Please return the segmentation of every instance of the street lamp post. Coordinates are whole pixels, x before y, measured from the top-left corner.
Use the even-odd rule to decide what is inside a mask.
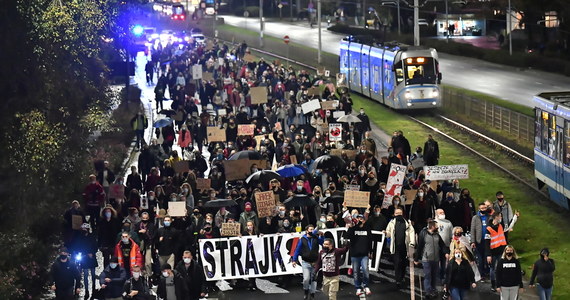
[[[507,22],[507,27],[509,38],[509,53],[512,57],[512,31],[511,12],[511,0],[508,0]]]
[[[264,31],[263,12],[263,0],[259,0],[259,8],[260,26],[260,47],[263,48],[264,46]]]
[[[420,44],[419,22],[418,24],[419,17],[419,0],[414,0],[414,46],[419,46]]]
[[[445,0],[445,8],[446,20],[446,24],[447,28],[445,28],[446,30],[445,35],[446,33],[446,42],[449,43],[449,19],[448,4],[448,0]]]
[[[321,0],[317,0],[317,13],[318,33],[318,64],[320,65],[322,61],[321,53],[322,51],[322,46],[321,27]]]

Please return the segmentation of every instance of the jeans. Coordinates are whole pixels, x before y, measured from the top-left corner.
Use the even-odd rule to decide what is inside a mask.
[[[144,130],[135,130],[136,136],[136,147],[140,149],[143,145],[145,143],[144,138]]]
[[[541,300],[551,300],[552,298],[552,291],[553,287],[547,288],[542,287],[540,284],[536,284],[536,287],[538,295],[540,299]]]
[[[426,293],[432,293],[436,291],[436,287],[437,279],[439,272],[439,261],[424,261],[422,262],[424,273],[424,284]]]
[[[305,291],[309,290],[311,294],[314,294],[316,290],[317,283],[313,275],[314,272],[314,268],[313,264],[303,261],[301,265],[302,266],[303,284],[303,288]]]
[[[451,288],[450,292],[451,298],[451,299],[456,300],[461,300],[466,299],[465,296],[465,294],[467,290],[458,288]]]
[[[367,287],[369,282],[369,276],[368,263],[369,259],[368,256],[364,256],[360,257],[352,257],[351,259],[354,279],[355,289],[361,289]]]
[[[490,273],[489,271],[490,277],[490,279],[492,283],[493,287],[496,287],[494,286],[495,284],[496,276],[495,272],[496,268],[497,261],[498,263],[499,256],[493,256],[491,257],[492,259],[490,267],[489,265]]]

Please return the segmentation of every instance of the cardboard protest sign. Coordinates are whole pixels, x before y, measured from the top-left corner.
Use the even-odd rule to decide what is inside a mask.
[[[438,181],[431,181],[429,184],[430,188],[434,191],[437,191],[438,183]]]
[[[221,163],[223,163],[226,180],[230,181],[239,180],[245,179],[248,175],[250,171],[250,167],[249,160],[225,160]]]
[[[312,87],[308,89],[307,94],[309,96],[318,96],[320,95],[320,91],[319,87]]]
[[[359,185],[347,184],[345,186],[345,190],[354,191],[358,191],[360,190],[360,186]]]
[[[72,229],[75,230],[81,230],[81,229],[83,222],[83,216],[79,215],[72,215]]]
[[[207,127],[207,136],[208,142],[226,142],[226,130],[223,128],[215,127],[209,126],[211,127]]]
[[[201,79],[202,79],[202,65],[197,64],[192,66],[192,77],[194,80]]]
[[[329,140],[332,141],[341,141],[342,139],[342,124],[338,123],[333,123],[329,124]]]
[[[199,190],[207,190],[211,188],[211,179],[201,178],[197,178],[196,181],[196,188]]]
[[[273,213],[275,209],[275,197],[273,191],[267,191],[265,192],[259,192],[255,193],[256,208],[257,208],[258,217],[261,218],[269,216],[273,216]]]
[[[266,169],[267,165],[267,160],[247,160],[249,164],[248,169],[248,174],[250,167],[254,164],[258,166],[256,167],[260,170],[262,170]]]
[[[333,118],[337,119],[345,115],[345,112],[343,111],[334,111],[333,114]]]
[[[326,68],[321,66],[322,67],[318,67],[316,71],[316,74],[319,76],[325,75],[324,74]]]
[[[181,161],[175,162],[173,167],[176,173],[182,173],[187,172],[190,170],[189,167],[189,161],[183,160]]]
[[[227,114],[227,113],[226,109],[218,109],[218,111],[217,111],[219,116],[226,116]]]
[[[253,136],[255,131],[255,125],[253,124],[239,124],[238,126],[238,130],[237,135],[240,136],[246,136],[248,135]]]
[[[316,110],[320,109],[321,107],[319,100],[311,100],[301,105],[303,113],[304,114],[306,114]]]
[[[370,198],[370,192],[358,191],[349,190],[345,190],[344,195],[344,201],[346,202],[346,206],[349,207],[360,207],[367,208],[369,204]]]
[[[202,80],[207,81],[212,81],[214,80],[213,75],[211,72],[203,72],[202,76]]]
[[[125,187],[121,184],[111,184],[109,187],[109,198],[112,199],[121,199],[125,198]]]
[[[409,190],[407,189],[405,190],[404,191],[405,201],[405,205],[409,205],[413,204],[413,202],[416,196],[418,190],[414,189]]]
[[[401,195],[401,190],[403,185],[403,181],[405,177],[406,166],[397,164],[391,164],[391,168],[390,168],[388,180],[386,186],[386,191],[383,202],[382,208],[388,208],[392,203],[392,198],[397,195]]]
[[[251,87],[250,90],[251,100],[251,104],[262,104],[267,103],[268,95],[267,88],[265,87]]]
[[[168,215],[169,215],[173,217],[182,217],[186,216],[186,202],[182,201],[169,201],[168,207]]]
[[[331,156],[335,156],[342,157],[342,153],[344,152],[350,160],[354,160],[357,154],[357,150],[336,149],[331,149],[330,154]]]
[[[240,223],[222,223],[221,229],[220,232],[221,236],[230,236],[235,237],[233,236],[238,236],[241,234],[240,227]]]
[[[347,86],[346,79],[346,74],[342,73],[337,73],[336,76],[336,83],[337,87],[345,87]]]
[[[281,131],[282,129],[282,127],[281,122],[276,122],[275,124],[275,128],[277,131]]]
[[[212,40],[207,40],[207,41],[205,49],[207,51],[212,50],[214,48],[214,44]]]
[[[256,60],[254,56],[248,53],[246,53],[243,58],[244,61],[249,63],[250,62],[255,62],[255,60]]]
[[[337,100],[330,100],[332,101],[328,101],[320,102],[321,106],[322,109],[325,110],[336,110],[336,109],[339,105],[339,101]]]
[[[469,174],[468,165],[440,165],[436,166],[424,166],[425,180],[443,180],[464,179],[469,179]]]

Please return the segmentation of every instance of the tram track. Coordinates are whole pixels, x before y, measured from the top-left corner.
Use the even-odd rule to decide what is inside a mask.
[[[544,197],[549,198],[548,194],[540,190],[531,182],[517,174],[508,168],[504,166],[470,146],[456,138],[432,125],[420,120],[413,116],[407,116],[410,120],[422,126],[435,132],[455,144],[465,149],[508,175]],[[529,167],[534,168],[534,160],[516,150],[509,147],[504,144],[481,133],[465,125],[439,114],[431,114],[435,117],[452,127],[456,128],[470,136],[474,137],[506,154],[513,159],[523,163]],[[318,69],[311,65],[282,56],[268,51],[251,47],[247,47],[252,51],[260,54],[269,56],[316,71]]]

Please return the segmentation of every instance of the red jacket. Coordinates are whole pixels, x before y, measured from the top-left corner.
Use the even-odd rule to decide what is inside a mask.
[[[104,204],[105,197],[105,193],[103,187],[97,182],[93,183],[89,183],[85,188],[82,195],[85,202],[87,206],[100,206],[103,202]]]
[[[137,265],[141,267],[143,267],[143,258],[139,247],[132,238],[131,240],[130,238],[130,242],[132,246],[129,257],[130,265],[130,270],[132,270],[135,265]],[[124,268],[125,259],[122,252],[121,248],[121,244],[122,243],[121,241],[115,245],[115,253],[114,255],[118,257],[118,262],[120,266]]]

